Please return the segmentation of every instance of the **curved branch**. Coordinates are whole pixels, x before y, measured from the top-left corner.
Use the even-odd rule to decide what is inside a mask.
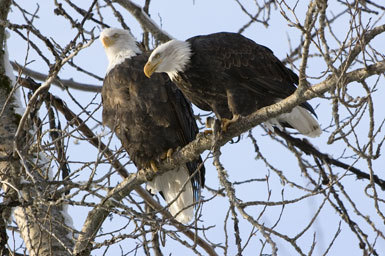
[[[339,71],[342,72],[348,69],[358,55],[362,50],[362,48],[366,45],[374,38],[385,31],[385,24],[378,26],[368,31],[358,38],[358,42],[355,46],[350,52],[347,58],[340,66]]]
[[[275,129],[275,133],[283,138],[294,146],[298,148],[303,152],[308,155],[312,155],[324,161],[329,164],[345,169],[355,174],[358,179],[365,179],[370,180],[371,178],[369,174],[361,171],[354,167],[332,158],[327,154],[321,152],[314,147],[310,142],[305,139],[301,139],[295,138],[286,133],[279,130],[280,129]],[[377,175],[373,175],[373,179],[376,184],[385,192],[385,181],[380,179]]]
[[[68,88],[75,89],[83,91],[92,92],[101,92],[101,90],[102,86],[87,84],[76,82],[74,80],[70,79],[61,79],[55,78],[52,82],[52,84],[57,86],[61,88],[65,87]],[[25,67],[26,66],[22,66],[15,62],[11,62],[13,69],[18,72],[27,76],[29,76],[35,79],[40,81],[44,81],[47,79],[48,75],[35,71]]]
[[[115,2],[119,4],[131,13],[136,19],[140,24],[144,30],[149,32],[154,36],[156,40],[158,40],[163,43],[168,41],[172,39],[173,37],[164,31],[145,13],[141,7],[134,3],[129,0],[113,0],[113,2]]]
[[[24,126],[27,119],[29,115],[31,110],[35,107],[35,104],[39,96],[43,93],[47,91],[54,80],[57,76],[62,66],[67,62],[78,54],[80,50],[90,46],[94,42],[94,38],[85,44],[79,44],[75,50],[66,57],[56,62],[50,74],[41,86],[34,92],[29,101],[21,118],[17,129],[15,135],[14,144],[15,148],[15,152],[22,158],[22,157],[19,151],[20,147],[19,142],[20,142],[19,138],[24,130]]]

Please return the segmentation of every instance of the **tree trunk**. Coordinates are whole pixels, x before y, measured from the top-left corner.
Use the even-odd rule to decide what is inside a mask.
[[[4,56],[5,48],[1,47],[0,52],[0,113],[2,110],[0,121],[0,178],[5,196],[3,200],[4,205],[10,206],[1,208],[3,218],[8,222],[11,211],[11,207],[17,205],[14,212],[14,218],[19,228],[21,236],[25,243],[28,250],[29,255],[70,255],[74,245],[71,235],[72,231],[66,227],[65,222],[62,205],[50,205],[47,200],[52,192],[46,179],[46,175],[40,175],[50,168],[35,159],[37,154],[23,154],[23,158],[32,161],[23,161],[32,163],[39,162],[39,168],[28,164],[22,165],[22,161],[14,156],[14,140],[20,117],[15,111],[15,97],[8,98],[13,88],[10,80],[6,75],[6,65]],[[0,0],[0,20],[6,21],[8,12],[11,4],[11,0]],[[5,41],[5,28],[0,26],[0,45],[3,46]],[[27,130],[22,139],[34,138]],[[4,249],[6,235],[1,238],[2,252]],[[29,167],[29,174],[26,175],[25,165]],[[3,225],[1,232],[5,234],[5,225]],[[24,140],[21,144],[28,144]]]

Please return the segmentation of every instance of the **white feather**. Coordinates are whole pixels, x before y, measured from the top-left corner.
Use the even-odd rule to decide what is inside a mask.
[[[277,122],[286,122],[302,134],[311,137],[317,137],[321,135],[322,131],[316,119],[307,110],[300,106],[296,106],[291,112],[282,114],[272,120],[267,121],[271,124],[276,126],[280,129],[282,129],[281,125],[277,126]]]
[[[169,171],[161,175],[155,177],[153,181],[147,182],[147,189],[154,194],[158,192],[162,191],[166,201],[168,204],[174,200],[175,200],[169,207],[170,213],[180,222],[186,224],[192,220],[194,214],[193,207],[194,202],[192,185],[190,181],[188,181],[189,177],[189,173],[186,165],[181,165],[178,169]],[[187,184],[184,186],[185,182]],[[180,210],[185,209],[182,211]]]

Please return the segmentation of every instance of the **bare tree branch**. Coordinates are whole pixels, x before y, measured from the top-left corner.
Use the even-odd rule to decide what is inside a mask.
[[[100,92],[102,87],[102,86],[88,84],[76,82],[71,79],[67,79],[69,80],[55,78],[54,80],[53,78],[52,84],[57,86],[61,88],[68,88],[91,92]],[[48,75],[23,67],[15,62],[11,62],[12,66],[13,66],[14,70],[21,74],[32,77],[33,78],[40,81],[44,81],[47,79]]]
[[[144,31],[148,31],[149,32],[158,40],[163,43],[168,41],[172,39],[172,36],[168,35],[166,32],[159,28],[155,22],[145,13],[141,7],[134,3],[129,0],[113,0],[113,2],[115,2],[119,4],[123,7],[127,9],[137,20],[141,25]]]

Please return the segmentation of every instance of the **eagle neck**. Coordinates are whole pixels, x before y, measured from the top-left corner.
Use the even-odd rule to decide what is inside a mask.
[[[118,65],[125,61],[123,60],[129,59],[134,56],[141,53],[141,52],[139,48],[131,49],[126,48],[120,49],[113,48],[109,49],[106,49],[107,57],[109,61],[109,64],[107,69],[107,73],[117,65]]]
[[[168,62],[165,69],[171,80],[175,80],[178,76],[179,72],[183,72],[187,69],[189,64],[190,64],[190,59],[192,54],[192,50],[190,44],[185,41],[173,40],[169,42],[168,43],[167,50],[165,51],[169,51],[169,60],[168,58],[166,62]]]

